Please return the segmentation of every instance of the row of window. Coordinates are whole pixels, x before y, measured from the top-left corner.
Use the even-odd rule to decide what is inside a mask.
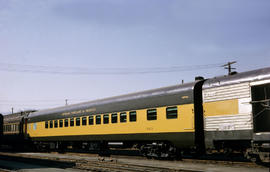
[[[3,131],[6,132],[15,132],[19,131],[19,124],[12,124],[8,125],[4,125],[3,127]]]
[[[96,125],[102,124],[101,123],[101,119],[103,116],[103,124],[109,124],[109,118],[111,118],[111,123],[117,123],[118,121],[118,115],[117,113],[113,113],[111,114],[97,115],[93,115],[86,117],[87,116],[80,118],[80,117],[64,119],[47,121],[45,123],[45,128],[56,128],[61,127],[59,128],[65,127],[80,126],[80,125],[85,126],[87,125],[87,119],[88,121],[88,125],[94,125],[94,120]],[[167,119],[174,119],[178,117],[177,108],[176,106],[174,107],[167,107],[166,110],[166,115]],[[147,112],[147,120],[156,120],[157,118],[157,110],[155,109],[148,109]],[[136,122],[137,120],[137,115],[136,111],[132,111],[130,112],[129,113],[129,122]],[[127,112],[124,112],[120,113],[120,123],[123,123],[127,122]]]

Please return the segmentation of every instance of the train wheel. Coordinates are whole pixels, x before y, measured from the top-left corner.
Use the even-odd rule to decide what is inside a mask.
[[[181,154],[179,150],[175,147],[172,145],[168,143],[162,142],[158,142],[160,143],[153,143],[145,144],[140,147],[140,151],[142,155],[150,159],[150,158],[161,159],[181,159]]]

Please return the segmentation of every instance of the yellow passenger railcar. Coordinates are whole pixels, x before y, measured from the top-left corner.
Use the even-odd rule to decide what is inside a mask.
[[[199,143],[200,140],[195,140],[196,130],[196,116],[199,123],[198,113],[202,118],[202,108],[198,108],[201,103],[200,95],[196,95],[197,92],[193,90],[199,88],[203,81],[199,81],[191,83],[168,87],[105,99],[68,106],[33,113],[29,116],[28,121],[27,133],[32,140],[41,144],[53,142],[58,147],[72,143],[75,146],[88,145],[92,148],[92,144],[112,142],[123,142],[123,144],[132,146],[136,145],[142,147],[146,152],[146,149],[159,149],[165,145],[166,149],[161,152],[165,156],[177,152],[177,147],[181,147],[182,149],[195,147],[203,144],[203,142]],[[201,129],[199,134],[203,134],[203,129]],[[197,99],[194,101],[194,96]],[[197,132],[200,130],[197,127]]]

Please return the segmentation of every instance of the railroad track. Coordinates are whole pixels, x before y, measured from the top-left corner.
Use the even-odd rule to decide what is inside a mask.
[[[181,170],[158,167],[141,165],[128,164],[120,163],[114,158],[108,158],[100,157],[96,159],[89,160],[85,160],[69,158],[60,158],[56,156],[53,157],[43,156],[44,157],[26,154],[22,154],[4,153],[0,153],[0,159],[3,159],[11,161],[17,161],[30,163],[35,164],[51,166],[58,167],[65,166],[61,168],[64,168],[68,166],[65,164],[75,164],[72,167],[69,165],[68,168],[72,168],[78,170],[97,171],[106,172],[113,171],[122,172],[120,171],[127,172],[150,172],[154,171],[161,172],[169,172],[173,171],[178,172],[186,172],[186,171],[190,172],[192,170]]]
[[[268,168],[249,162],[234,162],[224,161],[204,160],[184,159],[181,161],[169,161],[151,160],[144,158],[140,157],[120,156],[114,155],[110,157],[101,157],[92,154],[72,153],[59,154],[57,153],[14,153],[0,152],[0,157],[3,156],[10,157],[17,160],[20,159],[29,159],[35,163],[44,160],[48,161],[51,165],[53,162],[56,166],[61,168],[61,164],[69,164],[68,168],[79,170],[98,171],[104,171],[102,172],[111,171],[130,171],[137,172],[144,171],[148,172],[153,171],[168,172],[173,171],[178,172],[183,172],[214,171],[247,171],[249,170],[258,172],[262,171],[266,171],[268,172]],[[71,167],[70,164],[74,164]],[[215,170],[218,168],[220,170]],[[37,161],[33,160],[36,159]]]
[[[83,164],[78,163],[76,168],[84,170],[97,171],[115,171],[119,172],[123,171],[124,172],[154,172],[152,171],[159,172],[169,172],[173,171],[178,172],[194,172],[194,170],[186,170],[172,169],[157,167],[152,167],[139,165],[123,164],[121,162],[121,164],[114,162],[89,162],[85,163],[81,163]]]
[[[222,165],[233,166],[248,167],[259,168],[265,165],[266,164],[257,164],[253,162],[251,162],[247,160],[242,157],[238,157],[228,158],[224,159],[224,156],[217,156],[213,155],[215,156],[205,156],[200,158],[184,157],[180,160],[177,161],[180,162],[184,162],[198,164],[215,164]],[[113,154],[110,157],[114,159],[135,159],[133,160],[139,159],[143,160],[141,159],[149,160],[145,157],[144,157],[136,155],[134,157],[134,153],[132,153],[132,156],[127,155],[126,151],[124,155],[118,154],[119,155]],[[68,152],[70,153],[65,153],[71,155],[90,156],[98,156],[98,154],[79,153],[74,153]],[[162,161],[166,161],[173,162],[169,160],[164,160]],[[269,167],[269,166],[270,165],[266,166]]]

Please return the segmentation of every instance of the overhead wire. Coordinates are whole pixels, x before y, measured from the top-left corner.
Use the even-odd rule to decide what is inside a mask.
[[[67,102],[64,100],[68,100],[69,103],[67,104],[71,104],[80,103],[85,101],[89,101],[89,99],[65,99],[59,100],[61,99],[47,100],[49,99],[45,100],[46,99],[42,100],[0,100],[0,106],[6,106],[15,107],[20,109],[19,107],[25,108],[26,107],[35,107],[40,108],[40,106],[42,106],[44,110],[44,107],[48,107],[48,108],[60,106],[65,106]]]
[[[41,74],[47,74],[70,75],[126,75],[147,74],[151,74],[168,73],[199,70],[214,68],[218,68],[225,63],[220,63],[200,65],[179,66],[159,67],[132,67],[118,68],[120,67],[114,68],[95,68],[75,67],[53,66],[34,65],[22,64],[0,63],[0,71],[13,72]],[[25,100],[21,101],[15,100],[16,101],[8,100],[0,100],[0,105],[5,106],[40,106],[41,103],[44,106],[51,106],[64,105],[64,100]],[[86,101],[89,99],[67,99],[73,103],[81,101]],[[49,105],[48,102],[52,102]]]
[[[31,102],[29,103],[34,102],[45,102],[43,103],[52,102],[59,102],[64,100],[66,99],[50,99],[52,100],[47,99],[47,100],[45,99],[43,100],[0,100],[0,104],[2,102],[27,102],[27,103]],[[68,99],[66,100],[73,101],[86,101],[90,99]]]
[[[210,64],[202,65],[178,66],[161,67],[137,68],[139,67],[117,68],[96,68],[74,67],[52,66],[30,65],[20,64],[0,63],[0,70],[2,71],[13,72],[36,73],[53,74],[74,75],[124,75],[145,74],[166,73],[170,73],[184,71],[189,71],[207,69],[220,67],[223,63]]]

